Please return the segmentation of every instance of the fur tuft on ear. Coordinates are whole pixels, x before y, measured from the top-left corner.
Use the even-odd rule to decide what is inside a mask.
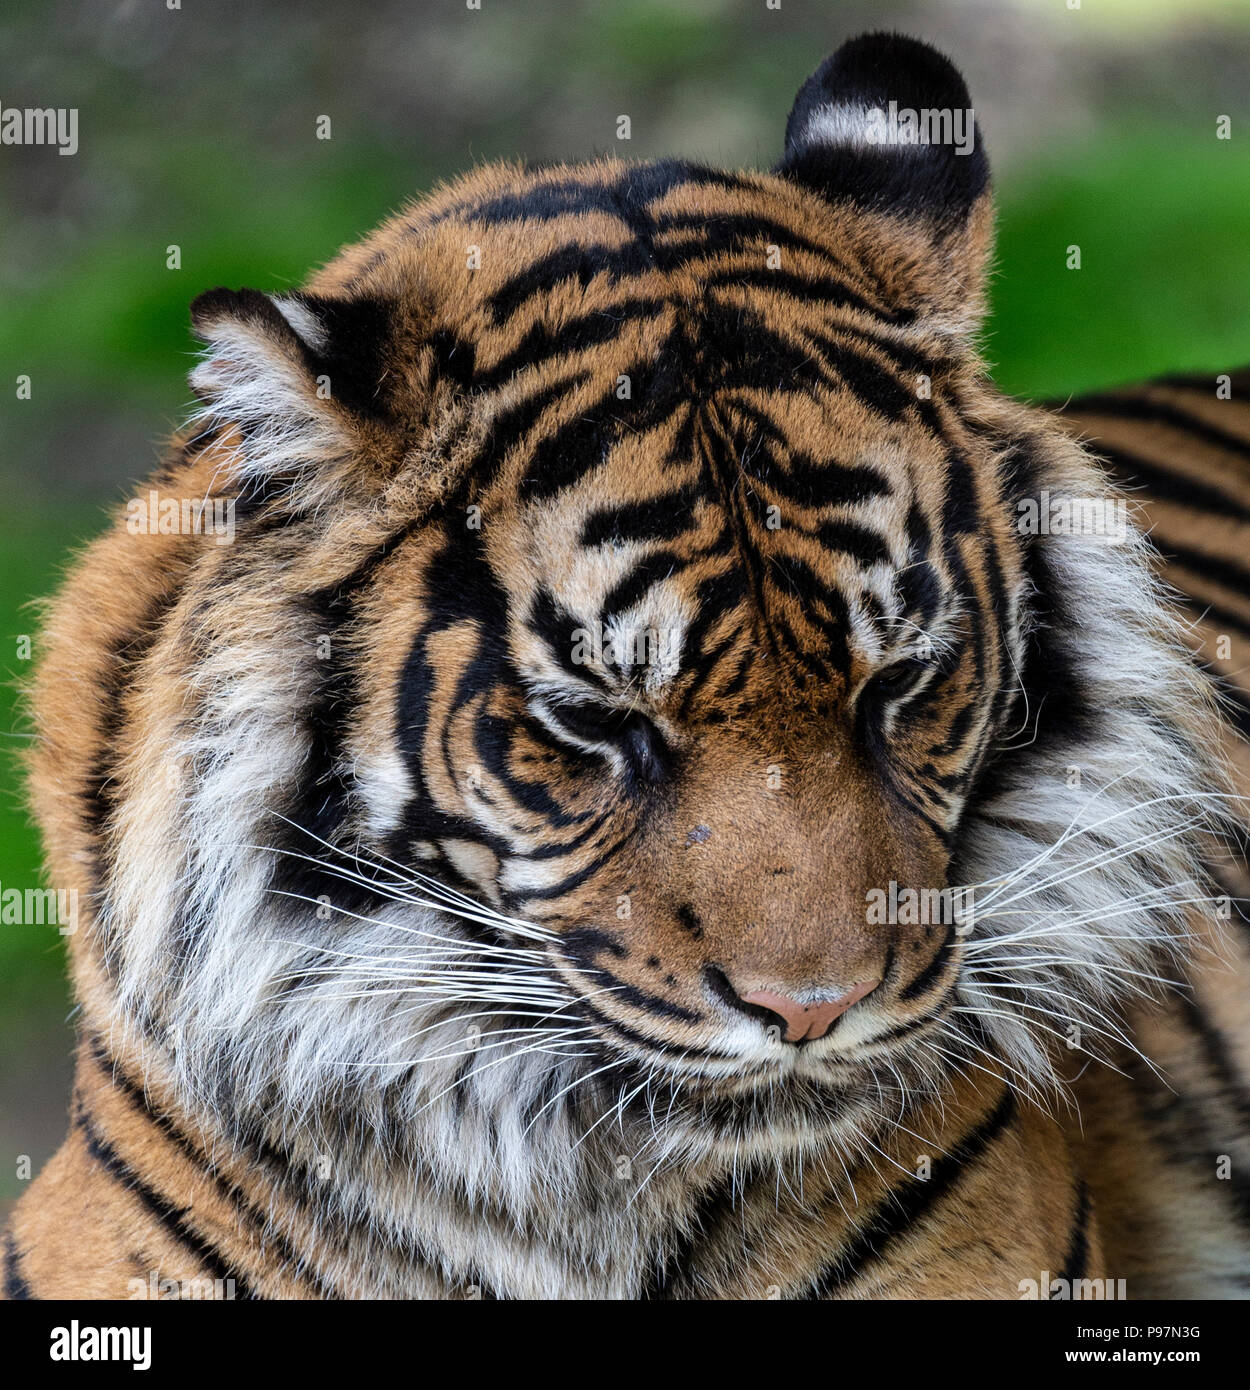
[[[190,375],[191,386],[204,405],[198,421],[208,427],[234,429],[242,439],[237,458],[241,483],[307,476],[314,468],[329,479],[335,465],[345,465],[359,448],[362,432],[388,422],[388,403],[380,391],[385,372],[381,361],[389,338],[390,314],[377,300],[336,300],[301,292],[273,296],[251,289],[232,290],[221,288],[199,295],[191,305],[192,328],[207,346],[203,359]]]
[[[332,385],[319,380],[317,356],[325,348],[326,332],[321,320],[298,296],[272,297],[252,289],[231,290],[220,288],[199,295],[191,305],[193,331],[207,344],[203,360],[191,373],[190,384],[204,405],[197,422],[203,425],[236,430],[241,438],[238,459],[239,481],[257,483],[303,472],[344,458],[352,450],[352,433],[348,422],[333,400]]]

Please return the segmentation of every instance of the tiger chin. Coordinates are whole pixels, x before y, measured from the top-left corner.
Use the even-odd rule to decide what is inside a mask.
[[[1236,818],[1222,751],[1232,735],[1138,530],[1109,538],[1018,524],[1030,499],[1116,501],[1112,480],[1059,417],[1001,397],[977,355],[994,216],[982,140],[914,143],[874,121],[883,109],[972,114],[960,75],[926,44],[877,34],[846,43],[799,91],[773,171],[730,173],[680,161],[484,167],[413,203],[291,293],[212,290],[191,306],[204,353],[190,380],[201,404],[143,493],[224,508],[232,531],[117,523],[81,556],[49,613],[32,702],[38,732],[29,772],[54,884],[76,887],[92,911],[71,942],[80,1040],[69,1138],[20,1202],[4,1245],[9,1296],[109,1298],[207,1280],[237,1298],[1017,1298],[1047,1270],[1071,1281],[1123,1280],[1130,1296],[1232,1291],[1245,1259],[1227,1218],[1228,1186],[1169,1122],[1155,1054],[1176,1062],[1200,1110],[1204,1071],[1186,1068],[1180,981],[1204,991],[1220,914],[1219,845]],[[968,912],[868,912],[880,894],[972,904]]]

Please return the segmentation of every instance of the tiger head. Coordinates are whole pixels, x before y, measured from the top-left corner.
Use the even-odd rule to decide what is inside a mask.
[[[125,648],[127,738],[101,790],[105,866],[96,927],[123,1012],[163,1040],[190,1093],[233,1117],[317,1116],[341,1134],[343,1112],[400,1145],[449,1116],[461,1164],[487,1169],[543,1132],[567,1148],[610,1110],[692,1149],[772,1147],[844,1125],[856,1099],[995,1058],[1027,1087],[1053,1081],[1053,1039],[1075,1026],[1088,1050],[1115,1034],[1124,980],[1155,969],[1183,931],[1208,806],[1210,701],[1151,580],[1140,540],[1022,525],[1029,500],[1113,499],[1101,474],[1049,419],[994,392],[976,349],[993,223],[987,164],[961,77],[927,45],[879,35],[847,43],[800,90],[772,173],[727,173],[678,161],[484,168],[413,204],[291,294],[214,290],[192,306],[205,354],[191,381],[204,407],[154,488],[230,500],[235,540],[118,535],[109,543],[143,598],[145,646]]]

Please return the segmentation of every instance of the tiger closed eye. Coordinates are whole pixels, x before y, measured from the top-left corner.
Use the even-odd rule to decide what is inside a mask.
[[[671,767],[671,756],[669,748],[660,732],[649,719],[636,713],[631,715],[621,730],[631,772],[641,781],[654,783],[663,779]]]
[[[895,663],[875,673],[870,681],[870,687],[883,693],[893,693],[907,688],[916,682],[928,668],[928,662],[921,659],[911,659]]]
[[[632,716],[630,711],[592,701],[580,701],[553,706],[550,711],[555,720],[575,736],[594,741],[609,741],[618,738],[625,731]]]
[[[642,781],[655,782],[663,776],[668,764],[666,743],[656,726],[642,712],[589,701],[556,706],[550,713],[572,735],[588,742],[613,744],[625,755],[630,772]]]

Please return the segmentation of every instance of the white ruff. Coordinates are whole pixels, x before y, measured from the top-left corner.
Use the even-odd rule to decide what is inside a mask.
[[[962,1007],[975,1011],[1004,1057],[1030,1082],[1049,1090],[1080,1070],[1083,1052],[1097,1054],[1126,1039],[1119,1017],[1129,999],[1158,994],[1184,969],[1193,921],[1213,908],[1202,854],[1232,826],[1234,796],[1218,757],[1221,726],[1211,685],[1187,653],[1180,611],[1151,571],[1148,546],[1135,530],[1122,545],[1098,537],[1057,535],[1043,538],[1055,614],[1051,636],[1086,690],[1089,726],[1035,743],[1040,711],[1032,708],[1001,758],[1002,790],[973,809],[962,832],[963,881],[977,885],[976,920],[957,990]],[[1048,475],[1039,481],[1055,495],[1103,496],[1107,485],[1075,445],[1048,443]]]

